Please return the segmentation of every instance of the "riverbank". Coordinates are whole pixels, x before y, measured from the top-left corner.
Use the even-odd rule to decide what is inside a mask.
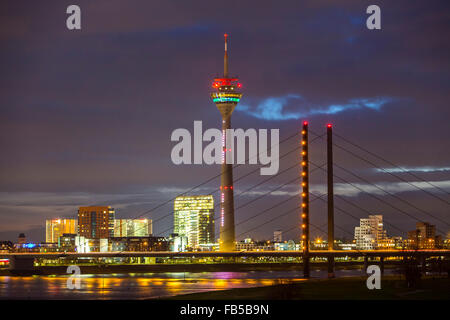
[[[216,291],[175,296],[170,299],[183,300],[417,300],[450,300],[450,278],[446,277],[424,277],[420,282],[416,288],[407,288],[404,278],[400,276],[393,275],[382,277],[380,290],[369,290],[366,285],[367,277],[349,277],[332,279],[312,280],[261,287],[249,288],[241,288],[228,290]]]

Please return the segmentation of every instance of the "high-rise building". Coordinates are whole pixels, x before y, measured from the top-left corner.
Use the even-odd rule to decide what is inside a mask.
[[[226,162],[227,142],[227,137],[226,130],[231,128],[231,115],[243,94],[239,92],[241,85],[236,77],[230,77],[228,71],[227,34],[225,34],[224,72],[223,77],[214,79],[213,87],[216,91],[211,93],[211,97],[219,110],[222,118],[222,162],[221,175],[220,220],[220,234],[219,247],[221,251],[231,251],[235,249],[234,203],[232,166],[232,164]],[[232,152],[234,150],[227,150]]]
[[[423,238],[427,239],[431,238],[434,239],[436,235],[436,229],[435,225],[432,225],[426,222],[417,222],[416,225],[416,229],[420,231],[419,232]]]
[[[64,234],[77,234],[77,219],[52,219],[50,220],[46,220],[46,238],[45,242],[50,243],[58,243],[58,239]]]
[[[152,234],[152,219],[114,219],[114,237],[147,237]]]
[[[408,247],[412,249],[431,249],[435,248],[438,243],[436,235],[436,229],[435,225],[432,225],[426,222],[416,222],[416,230],[410,231],[408,233]]]
[[[282,231],[280,230],[276,230],[275,232],[274,230],[273,241],[275,243],[281,243],[282,241]]]
[[[387,239],[386,231],[383,228],[383,215],[369,215],[369,217],[367,218],[360,219],[360,226],[355,228],[355,232],[356,248],[363,250],[372,250],[377,249],[379,244]]]
[[[115,213],[114,209],[109,206],[89,206],[87,207],[80,207],[78,211],[78,233],[79,235],[88,239],[93,239],[108,238],[114,236],[114,221]]]
[[[197,196],[180,196],[175,199],[174,206],[174,233],[175,233],[182,237],[187,237],[187,246],[191,248],[197,248],[202,244],[209,244],[214,243],[215,237],[214,212],[214,200],[212,195],[201,195]]]

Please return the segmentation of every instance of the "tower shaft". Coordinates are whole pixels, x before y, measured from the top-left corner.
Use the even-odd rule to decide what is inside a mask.
[[[233,164],[226,164],[226,141],[227,139],[226,130],[231,128],[231,116],[223,118],[222,123],[223,145],[223,159],[221,171],[221,213],[220,234],[220,251],[233,251],[235,248],[235,234],[234,211],[234,202],[233,179]]]

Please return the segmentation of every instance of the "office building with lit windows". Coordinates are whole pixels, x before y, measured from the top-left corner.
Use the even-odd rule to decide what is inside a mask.
[[[416,222],[416,229],[408,232],[408,249],[433,249],[441,246],[442,241],[440,237],[436,235],[436,227],[427,222]]]
[[[360,219],[360,226],[355,228],[355,235],[356,249],[367,250],[373,250],[378,248],[380,244],[387,240],[386,229],[385,231],[383,227],[383,215],[369,215],[369,217],[367,218]]]
[[[110,239],[111,243],[111,250],[118,252],[124,251],[131,252],[161,251],[170,251],[170,241],[164,237],[142,236],[129,236],[127,237],[114,237]]]
[[[109,206],[89,206],[87,207],[80,207],[78,211],[78,235],[84,237],[88,239],[104,239],[109,238],[114,236],[114,221],[115,213],[114,209]]]
[[[114,219],[114,237],[147,237],[152,234],[152,219]]]
[[[50,220],[46,220],[46,238],[45,243],[58,243],[58,239],[64,234],[77,234],[77,219],[52,219]]]
[[[274,231],[273,240],[274,243],[281,243],[282,241],[282,231],[280,230],[276,230],[278,231]]]
[[[198,196],[181,196],[176,198],[174,204],[174,233],[175,233],[182,237],[187,237],[187,246],[191,248],[197,248],[201,245],[214,243],[215,237],[214,212],[214,200],[212,195],[200,195]]]

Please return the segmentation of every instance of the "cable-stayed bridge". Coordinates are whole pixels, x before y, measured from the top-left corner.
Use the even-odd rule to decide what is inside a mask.
[[[236,194],[235,199],[241,199],[276,178],[287,177],[282,181],[246,201],[239,201],[236,207],[236,218],[241,217],[240,213],[250,206],[267,199],[273,194],[293,185],[299,185],[298,192],[288,193],[280,201],[266,205],[264,209],[237,221],[235,226],[242,230],[235,237],[239,238],[272,223],[281,221],[280,219],[296,213],[298,224],[290,225],[282,230],[284,234],[293,231],[302,231],[302,251],[238,251],[216,252],[137,252],[71,253],[20,253],[0,254],[0,258],[11,259],[13,269],[21,266],[29,268],[30,262],[37,258],[53,259],[66,258],[134,258],[153,257],[173,259],[178,257],[223,258],[239,258],[246,257],[253,258],[268,257],[279,258],[290,257],[301,258],[304,264],[303,268],[308,269],[307,263],[310,259],[325,258],[329,260],[329,272],[334,270],[333,264],[334,258],[344,257],[361,258],[366,262],[370,259],[377,259],[382,263],[384,258],[416,256],[423,260],[432,257],[448,259],[450,250],[364,250],[338,250],[333,246],[335,228],[353,238],[353,233],[339,225],[339,220],[334,217],[335,211],[357,221],[365,215],[373,214],[372,211],[342,195],[334,194],[333,187],[336,181],[377,202],[408,221],[419,222],[428,219],[440,225],[437,231],[445,236],[446,232],[441,228],[450,226],[448,219],[441,217],[418,205],[362,175],[359,171],[349,169],[347,165],[333,160],[332,149],[337,148],[344,153],[365,164],[371,169],[375,169],[422,193],[443,207],[450,206],[450,193],[435,183],[427,180],[412,172],[404,169],[382,156],[369,150],[338,134],[334,134],[340,141],[334,142],[331,138],[331,125],[327,125],[327,133],[320,134],[310,130],[306,121],[301,131],[293,133],[279,142],[280,146],[295,141],[295,145],[281,155],[279,161],[294,155],[294,163],[281,166],[279,172],[275,175],[267,177]],[[318,200],[328,205],[327,230],[304,219],[315,214],[309,207],[311,203]],[[328,250],[315,251],[310,249],[309,230],[310,226],[327,237],[329,245]],[[327,162],[317,163],[308,157],[313,143],[327,139]],[[327,174],[327,193],[309,192],[310,176],[316,172],[323,172]],[[175,197],[140,213],[135,218],[151,217],[154,223],[172,216],[172,212],[157,217],[152,215],[159,209],[173,202]],[[216,180],[221,175],[216,175],[177,196],[187,195]],[[257,167],[234,179],[234,183],[249,177],[261,168]],[[404,230],[395,223],[386,219],[385,224],[403,234],[409,230]],[[164,235],[172,231],[172,227],[160,231],[157,235]],[[282,206],[292,202],[292,206],[287,210],[279,210]],[[397,170],[393,171],[382,167],[386,164]],[[351,206],[358,214],[352,213],[345,206]],[[361,186],[362,182],[366,186],[370,186],[370,190]],[[340,174],[336,173],[333,168],[339,169]],[[410,181],[407,177],[412,177],[415,181]],[[264,219],[269,213],[270,219]],[[220,192],[218,187],[214,192]],[[234,168],[242,166],[238,164]],[[246,228],[242,227],[251,224]]]

